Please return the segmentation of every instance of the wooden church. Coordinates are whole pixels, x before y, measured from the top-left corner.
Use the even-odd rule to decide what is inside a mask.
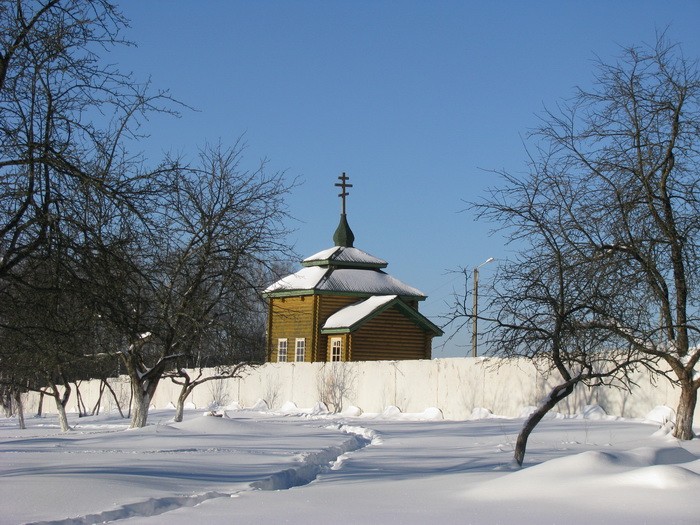
[[[389,263],[354,247],[354,236],[346,218],[346,198],[348,194],[348,178],[344,172],[336,186],[341,187],[342,211],[339,224],[333,236],[334,246],[319,252],[303,260],[301,270],[274,283],[263,292],[268,303],[267,360],[272,362],[355,361],[379,360],[431,359],[432,337],[443,335],[442,331],[418,311],[418,304],[427,298],[422,292],[394,278],[383,271]]]

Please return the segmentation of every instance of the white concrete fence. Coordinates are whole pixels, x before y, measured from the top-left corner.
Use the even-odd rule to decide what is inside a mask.
[[[320,400],[332,410],[356,408],[369,413],[382,413],[387,407],[395,406],[403,412],[420,413],[430,408],[440,408],[445,419],[469,419],[474,409],[486,408],[495,414],[512,417],[520,416],[526,408],[537,404],[547,393],[552,380],[539,373],[529,361],[503,360],[466,357],[417,361],[392,361],[341,363],[269,363],[250,370],[243,378],[210,381],[196,388],[187,402],[187,406],[203,409],[216,405],[225,406],[236,403],[243,408],[251,408],[264,401],[271,410],[291,406],[290,402],[301,409],[314,407]],[[633,418],[642,418],[656,407],[665,405],[675,410],[680,392],[665,379],[652,377],[644,372],[636,378],[637,385],[631,392],[610,388],[594,388],[578,387],[573,395],[557,405],[555,411],[567,415],[580,414],[586,405],[600,405],[608,414]],[[176,405],[180,387],[167,379],[160,382],[151,406],[155,408],[165,408]],[[85,407],[91,411],[99,396],[100,380],[80,382],[79,390]],[[128,411],[130,386],[127,376],[109,380],[123,410]],[[102,397],[101,412],[117,410],[115,398],[105,389]],[[24,413],[29,416],[38,409],[38,394],[27,394]],[[45,397],[43,407],[45,413],[56,412],[53,400]],[[67,411],[78,412],[78,400],[74,390]],[[694,415],[700,418],[700,406]]]
[[[311,408],[322,400],[332,410],[356,407],[367,413],[380,413],[390,406],[398,407],[403,413],[420,413],[430,408],[440,408],[445,419],[469,419],[474,409],[485,408],[498,415],[513,417],[522,415],[524,408],[535,405],[545,396],[552,381],[542,376],[529,361],[507,361],[479,358],[447,358],[430,360],[335,363],[269,363],[250,370],[243,378],[211,381],[196,388],[188,400],[187,406],[204,409],[213,405],[226,406],[235,403],[244,408],[255,407],[263,399],[270,409],[278,409],[293,402],[299,408]],[[667,406],[675,410],[680,392],[664,378],[654,378],[645,372],[636,377],[637,386],[631,392],[601,387],[591,389],[580,387],[554,410],[566,415],[580,414],[586,405],[600,405],[608,414],[632,418],[642,418],[657,406]],[[150,405],[154,408],[166,408],[176,403],[180,388],[169,380],[162,380]],[[79,387],[84,404],[89,412],[99,397],[100,380],[83,381]],[[128,410],[130,386],[126,376],[109,380],[124,411]],[[101,411],[117,410],[114,398],[106,389],[102,398]],[[37,409],[38,395],[27,394],[24,413],[29,416]],[[53,400],[45,397],[43,407],[45,413],[56,412]],[[74,390],[68,408],[69,412],[78,412],[77,396]],[[700,406],[696,412],[696,420],[700,422]]]

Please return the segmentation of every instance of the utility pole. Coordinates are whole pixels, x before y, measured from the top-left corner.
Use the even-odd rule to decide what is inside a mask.
[[[472,319],[472,357],[477,357],[478,324],[478,285],[479,269],[486,264],[493,262],[495,259],[491,257],[473,269],[473,296]]]

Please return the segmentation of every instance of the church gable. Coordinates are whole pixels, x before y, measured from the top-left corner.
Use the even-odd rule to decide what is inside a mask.
[[[338,311],[329,317],[322,326],[321,333],[327,334],[351,332],[355,330],[365,322],[376,315],[395,302],[397,295],[385,295],[383,296],[374,296],[366,300],[348,306]]]
[[[426,332],[407,317],[396,307],[385,310],[365,323],[349,335],[348,352],[350,359],[357,361],[378,360],[431,359],[431,342],[434,334]]]
[[[326,320],[321,329],[321,334],[347,333],[356,331],[369,321],[393,307],[408,320],[422,330],[433,335],[441,335],[442,331],[430,321],[416,310],[403,303],[395,294],[386,296],[374,296],[355,304],[346,307],[338,311]]]

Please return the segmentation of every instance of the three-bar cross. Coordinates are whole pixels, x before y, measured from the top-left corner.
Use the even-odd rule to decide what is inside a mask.
[[[345,215],[346,213],[346,197],[350,193],[346,190],[354,185],[346,183],[349,179],[344,171],[338,178],[341,182],[334,185],[340,187],[342,191],[338,196],[342,198],[342,214]]]

